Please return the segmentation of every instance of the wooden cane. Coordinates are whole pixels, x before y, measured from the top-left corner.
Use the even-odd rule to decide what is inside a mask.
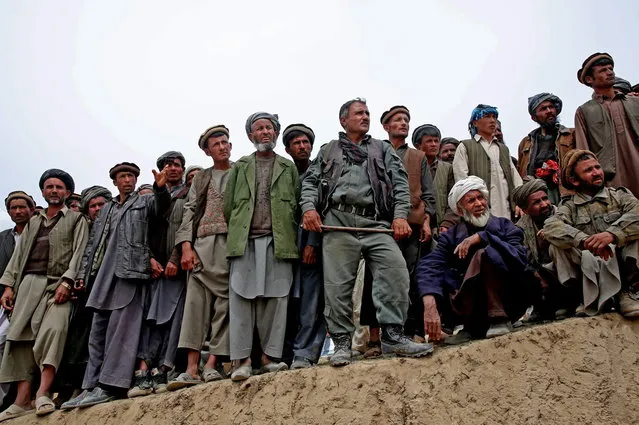
[[[338,226],[320,225],[321,229],[327,231],[340,231],[353,232],[376,233],[386,233],[393,234],[394,230],[390,229],[372,228],[349,227],[347,226]]]

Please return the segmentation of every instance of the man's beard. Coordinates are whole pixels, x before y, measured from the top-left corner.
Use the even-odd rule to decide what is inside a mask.
[[[45,198],[45,202],[46,201],[48,205],[53,206],[64,205],[66,200],[66,199],[62,196],[55,200],[54,200],[50,198]]]
[[[254,146],[258,152],[268,152],[273,151],[276,145],[275,141],[265,143],[261,143],[257,142],[253,141]]]
[[[557,128],[560,123],[560,119],[557,115],[554,120],[541,123],[540,126],[546,130],[547,132],[549,131],[553,131]]]
[[[597,193],[606,186],[604,180],[599,184],[594,184],[588,183],[580,179],[581,183],[580,188],[582,192],[586,192]]]
[[[478,217],[476,217],[472,214],[465,210],[463,211],[463,215],[462,217],[464,221],[468,223],[477,228],[485,228],[490,217],[490,213],[487,208],[482,215]]]

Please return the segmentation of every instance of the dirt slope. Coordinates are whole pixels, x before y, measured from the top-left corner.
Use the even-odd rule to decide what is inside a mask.
[[[112,425],[199,424],[445,424],[635,424],[639,423],[639,322],[634,323],[613,314],[595,318],[573,319],[523,330],[501,338],[475,342],[465,346],[437,350],[431,358],[414,360],[388,359],[358,362],[343,369],[333,369],[327,366],[255,377],[240,385],[227,381],[205,385],[172,393],[131,400],[125,400],[66,413],[56,412],[45,419],[29,416],[12,420],[8,424]]]

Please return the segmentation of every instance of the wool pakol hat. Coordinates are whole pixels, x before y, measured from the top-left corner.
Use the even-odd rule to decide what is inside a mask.
[[[574,168],[577,163],[579,159],[585,155],[590,155],[597,159],[595,154],[588,150],[573,149],[567,152],[564,157],[564,167],[561,172],[561,181],[563,186],[567,189],[572,190],[577,188],[570,182],[569,177],[574,176],[573,172]]]
[[[380,120],[381,124],[384,125],[395,115],[398,113],[403,113],[407,115],[410,122],[410,113],[408,109],[404,106],[402,105],[397,105],[392,107],[381,115]]]
[[[614,61],[612,57],[607,53],[598,52],[589,56],[583,63],[581,68],[577,71],[577,75],[578,81],[585,85],[587,85],[585,81],[585,77],[589,70],[594,64],[596,62],[602,59],[607,59],[611,61],[614,67]]]
[[[139,177],[140,172],[140,168],[134,163],[126,162],[121,163],[117,164],[109,170],[109,174],[110,178],[114,180],[119,172],[130,172],[135,175],[136,178]]]
[[[21,199],[25,200],[30,208],[34,208],[36,204],[33,198],[24,191],[11,191],[5,199],[5,207],[8,212],[10,208],[10,201],[17,199]]]
[[[200,149],[204,149],[203,146],[204,142],[208,141],[209,138],[214,134],[219,132],[223,133],[230,138],[229,129],[225,125],[219,124],[221,125],[214,125],[203,132],[198,141],[198,145]]]
[[[314,144],[315,136],[313,130],[309,127],[300,123],[296,124],[292,124],[287,126],[283,132],[283,139],[284,143],[287,148],[289,143],[288,136],[291,132],[297,131],[304,134],[308,137],[312,146]]]

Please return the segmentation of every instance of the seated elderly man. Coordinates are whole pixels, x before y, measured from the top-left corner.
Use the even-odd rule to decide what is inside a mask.
[[[510,332],[511,322],[520,319],[528,304],[527,289],[523,279],[527,261],[527,251],[523,244],[523,232],[508,219],[492,216],[488,208],[488,190],[483,180],[475,176],[470,176],[455,183],[448,197],[449,207],[461,217],[461,222],[442,234],[435,250],[421,260],[418,267],[418,287],[424,303],[424,326],[430,340],[439,341],[443,337],[440,314],[449,328],[463,323],[464,329],[454,336],[447,337],[445,343],[452,344],[466,342],[473,338],[491,338]]]
[[[547,220],[544,227],[545,238],[551,243],[550,251],[556,266],[561,284],[583,290],[583,305],[578,307],[578,311],[593,315],[614,305],[613,300],[618,299],[620,313],[627,317],[639,317],[639,271],[637,264],[639,257],[639,200],[625,187],[605,187],[604,172],[595,154],[586,150],[574,150],[566,154],[562,180],[565,187],[576,192],[571,198],[563,202],[555,215]]]
[[[532,179],[513,190],[513,199],[516,205],[525,213],[517,223],[524,233],[524,244],[528,251],[528,269],[540,285],[533,301],[533,312],[527,321],[532,322],[565,318],[569,310],[564,307],[575,307],[573,292],[559,284],[556,270],[549,251],[550,244],[546,241],[542,230],[546,220],[555,214],[557,208],[551,204],[549,187],[543,179]]]

